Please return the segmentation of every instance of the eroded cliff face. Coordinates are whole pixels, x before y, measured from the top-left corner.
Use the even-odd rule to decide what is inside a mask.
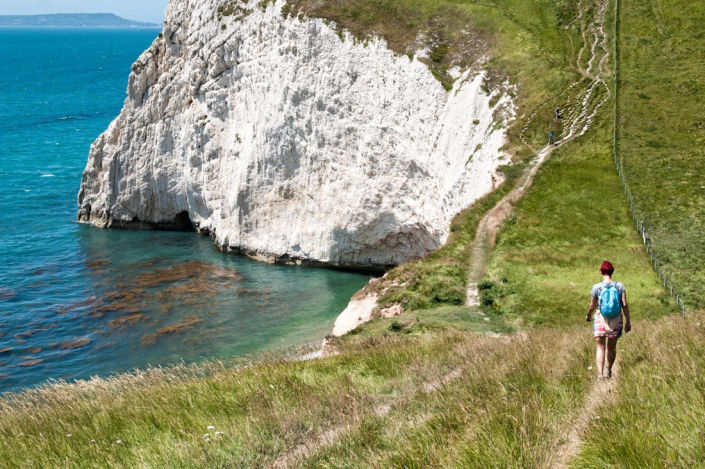
[[[357,268],[383,268],[422,256],[441,245],[448,236],[452,216],[491,190],[504,141],[504,126],[512,109],[507,97],[490,107],[491,96],[482,91],[483,74],[466,72],[447,93],[422,62],[393,54],[381,40],[363,44],[337,32],[320,19],[285,19],[281,13],[282,1],[263,8],[256,3],[229,3],[224,17],[220,0],[171,0],[163,34],[134,64],[122,113],[93,144],[79,194],[79,219],[101,227],[176,228],[192,224],[198,231],[212,235],[221,248],[272,261],[314,263]]]

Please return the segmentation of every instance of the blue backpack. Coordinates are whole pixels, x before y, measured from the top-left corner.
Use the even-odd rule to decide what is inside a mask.
[[[616,287],[616,282],[609,284],[604,284],[600,295],[600,312],[604,318],[611,319],[617,317],[621,311],[621,301],[619,292]]]

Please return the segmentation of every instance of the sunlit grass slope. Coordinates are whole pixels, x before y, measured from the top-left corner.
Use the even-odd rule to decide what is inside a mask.
[[[702,467],[705,459],[705,352],[705,318],[700,313],[683,318],[667,316],[675,310],[645,257],[611,158],[610,103],[606,104],[589,134],[553,152],[499,235],[482,290],[488,320],[462,307],[470,244],[482,216],[510,187],[517,174],[508,170],[509,184],[457,217],[449,243],[435,254],[394,271],[413,288],[389,291],[410,306],[404,316],[367,323],[356,333],[330,343],[337,355],[310,361],[270,360],[255,366],[235,367],[218,364],[158,370],[71,385],[58,384],[0,398],[0,464],[4,467],[161,467],[180,468],[221,467],[375,467],[550,467],[573,431],[592,390],[594,342],[584,318],[590,286],[598,280],[597,267],[605,257],[617,266],[616,278],[627,284],[635,330],[620,340],[619,370],[615,399],[597,406],[581,441],[573,467]],[[367,30],[381,34],[402,54],[424,25],[449,47],[432,65],[443,82],[461,43],[458,28],[472,19],[473,30],[504,56],[489,65],[498,76],[506,72],[519,87],[519,116],[572,81],[569,60],[575,53],[575,37],[569,13],[576,3],[531,0],[486,2],[392,0],[308,3],[294,0],[290,15],[303,6],[363,36]],[[698,13],[692,3],[648,3],[654,8],[644,10],[632,0],[622,1],[623,21],[633,10],[639,34],[647,33],[652,22],[661,41],[690,48],[679,32],[657,28],[664,8]],[[625,140],[644,114],[634,101],[621,134]],[[532,155],[518,147],[518,129],[512,128],[510,147],[518,164]],[[651,210],[646,202],[670,201],[671,193],[655,184],[659,196],[641,198],[641,210]],[[637,160],[624,156],[630,180],[639,177]],[[514,328],[525,331],[502,337],[477,331],[508,332]],[[655,86],[649,95],[655,104],[662,102]],[[663,102],[653,116],[668,108]]]
[[[596,409],[585,438],[581,453],[572,466],[578,468],[610,467],[619,468],[705,468],[705,318],[701,314],[683,319],[676,316],[645,327],[638,326],[629,340],[622,343],[620,355],[621,369],[616,397],[613,401]]]
[[[246,468],[269,467],[276,461],[287,461],[291,467],[458,467],[458,461],[465,461],[469,467],[489,467],[502,460],[502,466],[521,460],[530,468],[546,460],[591,381],[588,369],[591,341],[567,336],[563,340],[541,331],[529,335],[495,339],[457,332],[417,335],[395,334],[389,336],[348,342],[337,357],[303,362],[274,362],[254,367],[232,369],[216,366],[169,369],[72,385],[57,385],[0,400],[0,459],[3,467],[95,467]],[[304,454],[296,450],[305,442],[311,447]]]
[[[619,102],[618,151],[624,165],[626,178],[639,216],[644,220],[656,254],[665,272],[685,298],[686,305],[696,309],[705,307],[705,183],[702,176],[705,163],[705,13],[705,2],[672,0],[620,0],[619,35]]]
[[[388,335],[421,334],[431,332],[440,332],[454,330],[472,332],[482,334],[509,334],[515,331],[500,315],[481,316],[470,308],[463,306],[443,306],[435,308],[422,310],[406,311],[403,314],[387,318],[378,318],[360,325],[348,334],[335,340],[343,346],[349,341],[354,341],[359,338],[382,335]]]
[[[56,467],[152,467],[203,468],[318,467],[353,468],[392,467],[551,467],[583,411],[594,380],[592,367],[594,348],[588,325],[557,329],[543,328],[503,338],[490,338],[463,332],[390,333],[385,337],[347,340],[337,356],[307,362],[273,361],[247,368],[231,368],[218,365],[158,370],[73,385],[57,385],[0,399],[0,459],[7,468]],[[636,321],[634,331],[620,341],[620,368],[614,398],[593,408],[573,467],[701,467],[705,450],[703,384],[705,365],[705,329],[702,316],[682,318],[676,316],[655,321]]]
[[[591,285],[601,280],[598,269],[604,259],[609,259],[616,267],[615,278],[626,285],[632,313],[635,318],[656,318],[676,311],[673,302],[661,285],[644,253],[644,249],[629,212],[628,206],[616,172],[611,153],[609,111],[603,111],[602,123],[594,128],[586,137],[555,151],[540,170],[527,194],[516,205],[513,216],[505,220],[505,226],[499,237],[489,268],[486,302],[496,304],[486,310],[505,316],[508,321],[523,325],[541,324],[562,327],[583,319],[587,310]]]

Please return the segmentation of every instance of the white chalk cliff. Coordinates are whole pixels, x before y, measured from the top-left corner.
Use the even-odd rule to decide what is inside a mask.
[[[135,64],[129,79],[128,96],[121,114],[93,144],[79,194],[79,220],[101,227],[175,228],[190,221],[199,232],[210,234],[223,249],[277,262],[318,263],[342,267],[383,268],[422,256],[446,241],[451,217],[491,190],[493,174],[499,164],[510,100],[506,95],[491,107],[492,96],[482,90],[483,73],[464,73],[447,93],[422,62],[393,54],[382,40],[363,44],[337,32],[320,19],[285,19],[281,13],[282,0],[263,9],[255,2],[239,4],[232,15],[219,18],[218,9],[223,0],[171,0],[163,33]]]

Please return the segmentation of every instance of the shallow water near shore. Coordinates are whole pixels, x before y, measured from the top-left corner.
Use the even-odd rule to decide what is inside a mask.
[[[91,143],[121,111],[131,64],[156,36],[156,30],[48,29],[0,29],[0,164],[0,392],[19,390],[55,379],[77,379],[157,365],[236,356],[317,341],[329,333],[351,296],[369,280],[368,275],[324,269],[269,265],[216,251],[211,239],[193,233],[101,230],[76,223],[76,196]]]

